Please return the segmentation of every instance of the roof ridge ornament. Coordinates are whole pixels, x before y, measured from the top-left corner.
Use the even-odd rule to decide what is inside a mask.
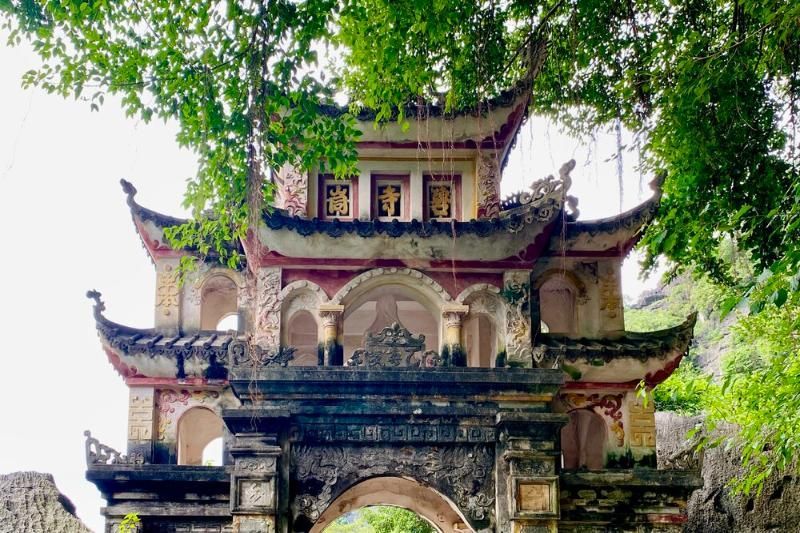
[[[102,294],[98,291],[93,289],[86,292],[86,297],[94,301],[94,316],[96,320],[100,320],[103,318],[102,313],[107,309],[102,299]]]
[[[123,178],[121,178],[120,181],[123,191],[127,195],[126,201],[129,207],[133,208],[138,206],[134,199],[138,191],[136,187],[131,183]]]
[[[576,167],[576,161],[572,159],[560,166],[558,178],[551,174],[542,179],[533,181],[527,190],[520,191],[505,198],[501,203],[501,212],[510,210],[532,204],[545,203],[550,199],[567,205],[572,212],[570,216],[577,218],[578,214],[577,206],[578,200],[573,196],[567,194],[572,184],[571,172]]]

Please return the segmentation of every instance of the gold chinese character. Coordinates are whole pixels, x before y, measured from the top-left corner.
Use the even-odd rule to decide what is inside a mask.
[[[378,199],[381,203],[381,209],[385,216],[394,216],[396,205],[400,197],[400,194],[391,184],[383,188],[383,192],[378,197]]]
[[[349,186],[336,185],[335,187],[328,187],[327,210],[327,214],[330,216],[345,216],[349,215]]]
[[[450,186],[445,185],[430,186],[430,213],[432,218],[445,218],[450,216],[451,198],[451,191]]]

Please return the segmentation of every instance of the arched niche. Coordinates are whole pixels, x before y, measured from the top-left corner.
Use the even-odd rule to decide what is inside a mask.
[[[504,349],[504,335],[506,327],[506,304],[500,295],[497,287],[486,284],[478,284],[465,289],[457,298],[458,302],[469,306],[469,312],[466,316],[461,329],[462,338],[461,343],[467,354],[467,366],[472,367],[494,367],[497,354]]]
[[[217,330],[223,319],[232,315],[238,315],[238,286],[228,275],[218,273],[211,275],[205,279],[200,288],[200,329],[205,330]]]
[[[438,351],[441,334],[441,311],[436,302],[431,302],[423,292],[411,287],[394,283],[388,283],[374,286],[368,290],[361,292],[346,303],[343,318],[342,336],[345,358],[349,357],[356,349],[363,347],[366,335],[379,333],[396,322],[416,336],[425,335],[425,349]]]
[[[177,456],[179,465],[203,465],[203,452],[211,442],[222,438],[224,425],[222,419],[210,409],[203,407],[192,407],[182,414],[177,423]]]
[[[387,505],[405,508],[422,517],[443,533],[455,533],[459,531],[473,531],[459,512],[454,503],[437,491],[416,481],[400,477],[381,476],[363,481],[351,487],[336,498],[319,517],[309,533],[320,533],[335,520],[342,515],[364,507],[379,505]]]
[[[319,319],[319,306],[327,302],[328,298],[324,291],[317,285],[307,280],[298,280],[287,285],[281,292],[279,296],[281,304],[281,345],[296,348],[294,359],[288,363],[292,366],[316,366],[318,362],[317,350],[322,338],[322,331]]]
[[[296,349],[294,357],[289,363],[290,366],[318,366],[318,360],[319,328],[317,322],[311,312],[307,310],[299,310],[291,315],[287,323],[285,330],[286,344]]]
[[[534,288],[538,291],[539,318],[547,327],[549,333],[572,335],[578,333],[578,312],[577,307],[579,300],[585,297],[585,288],[578,278],[572,273],[563,271],[556,271],[547,273],[539,278]]]
[[[564,468],[570,470],[585,468],[589,470],[603,470],[605,463],[605,447],[607,440],[607,425],[602,417],[590,409],[576,409],[568,413],[569,421],[561,430],[561,444]]]

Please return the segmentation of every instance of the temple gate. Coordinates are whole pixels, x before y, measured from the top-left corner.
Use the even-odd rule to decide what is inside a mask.
[[[239,269],[222,268],[210,256],[181,284],[178,277],[179,258],[194,252],[170,248],[163,230],[184,221],[139,206],[133,185],[123,182],[134,225],[156,268],[155,325],[149,329],[132,328],[109,321],[99,293],[90,290],[99,335],[106,356],[130,389],[128,445],[125,455],[102,444],[87,431],[87,476],[107,498],[107,531],[112,532],[126,513],[137,512],[148,532],[319,532],[343,512],[381,503],[410,508],[442,532],[679,531],[685,518],[685,501],[700,481],[695,471],[656,469],[654,407],[635,393],[640,381],[652,387],[672,374],[689,347],[695,317],[672,329],[645,334],[624,331],[620,265],[657,208],[658,194],[637,208],[606,220],[579,221],[574,198],[568,195],[574,161],[519,194],[499,200],[500,171],[526,113],[530,92],[522,85],[483,106],[484,115],[433,113],[427,124],[375,128],[367,116],[360,120],[359,173],[347,179],[287,167],[276,170],[277,200],[246,241],[228,243],[246,258]],[[222,442],[218,464],[207,464],[204,454],[214,442]]]

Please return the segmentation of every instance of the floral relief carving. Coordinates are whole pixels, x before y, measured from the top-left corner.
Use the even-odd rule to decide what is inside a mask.
[[[204,405],[212,407],[217,404],[221,397],[220,392],[211,390],[201,391],[175,390],[160,390],[157,399],[158,419],[157,438],[161,441],[168,440],[176,430],[176,425],[177,421],[184,412],[190,408],[195,406]]]
[[[256,343],[264,347],[278,347],[280,342],[280,309],[281,303],[279,298],[281,281],[280,268],[263,268],[258,271],[257,278],[257,320]]]
[[[292,165],[286,164],[275,175],[277,198],[277,206],[285,210],[291,216],[298,216],[305,217],[307,214],[307,198],[308,182],[307,173],[303,172]]]
[[[566,393],[559,396],[562,402],[567,406],[569,410],[589,408],[605,417],[610,429],[615,437],[617,446],[621,448],[624,444],[625,433],[622,420],[623,416],[621,409],[623,402],[623,394],[609,394],[601,395],[596,393],[591,395],[575,393]]]

